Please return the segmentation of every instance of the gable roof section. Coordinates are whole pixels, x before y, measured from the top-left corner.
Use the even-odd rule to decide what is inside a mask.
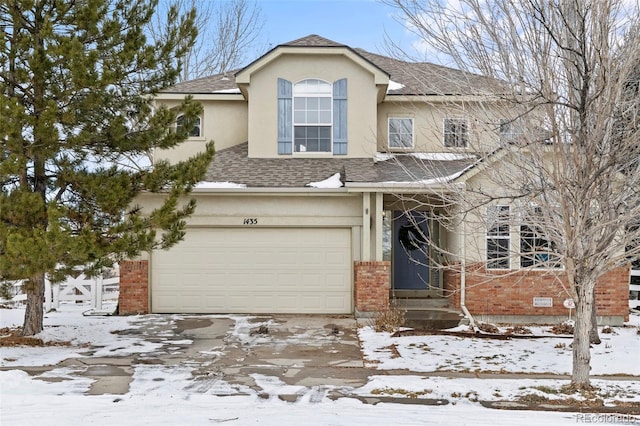
[[[209,167],[205,177],[205,182],[229,182],[245,185],[249,188],[304,188],[307,184],[324,180],[339,172],[343,183],[368,183],[372,184],[397,183],[441,183],[451,180],[475,163],[475,158],[459,160],[424,160],[408,155],[399,155],[392,159],[377,162],[369,158],[248,158],[248,144],[244,143],[233,147],[218,151]]]
[[[258,67],[277,56],[282,49],[292,51],[296,49],[343,49],[353,58],[357,58],[374,70],[387,76],[394,84],[386,93],[391,96],[434,95],[486,95],[501,92],[503,88],[499,80],[446,67],[426,62],[407,62],[379,54],[375,54],[359,48],[353,48],[317,35],[310,35],[277,46],[248,65],[241,69],[178,83],[161,91],[161,93],[184,94],[217,94],[240,93],[238,83],[242,82],[243,72],[251,72],[252,67]],[[241,75],[240,81],[236,82],[237,75]]]
[[[287,53],[307,53],[310,48],[317,54],[342,54],[369,71],[373,74],[376,84],[388,84],[389,73],[368,60],[358,53],[352,48],[346,45],[340,44],[317,35],[310,35],[287,43],[281,44],[272,49],[243,68],[235,74],[237,85],[248,84],[252,73],[258,70],[281,55]]]

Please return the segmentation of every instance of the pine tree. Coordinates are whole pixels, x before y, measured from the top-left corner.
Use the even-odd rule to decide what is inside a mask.
[[[79,267],[95,272],[116,262],[155,248],[168,248],[183,237],[186,217],[195,210],[195,201],[180,201],[204,173],[213,156],[213,145],[209,145],[206,152],[180,164],[156,163],[151,167],[147,158],[154,149],[171,148],[186,140],[191,125],[201,111],[201,106],[187,98],[178,108],[153,108],[153,94],[175,82],[181,70],[179,60],[195,41],[194,10],[182,16],[174,9],[168,10],[166,38],[154,43],[149,42],[144,31],[156,11],[157,0],[4,0],[0,5],[0,143],[0,279],[26,279],[27,305],[22,335],[34,335],[43,329],[44,277],[59,281]],[[135,204],[135,196],[143,191],[166,193],[163,205],[151,212],[143,212]],[[184,126],[174,126],[177,114],[185,114]]]

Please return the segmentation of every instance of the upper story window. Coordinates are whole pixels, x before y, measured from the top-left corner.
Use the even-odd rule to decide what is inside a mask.
[[[467,118],[445,118],[443,124],[444,146],[446,147],[463,148],[468,146],[469,140],[469,126]]]
[[[509,250],[510,248],[510,211],[509,206],[501,205],[489,206],[487,209],[487,226],[486,243],[487,269],[510,269],[510,264]]]
[[[290,155],[294,153],[326,153],[336,155],[347,155],[348,151],[347,100],[347,78],[342,78],[331,83],[318,79],[306,79],[294,84],[285,79],[277,78],[277,101],[278,115],[277,132],[278,140],[277,151],[279,155]]]
[[[414,147],[413,128],[413,118],[397,118],[393,117],[388,119],[388,143],[390,149],[401,149],[412,148]]]
[[[319,152],[330,153],[332,149],[332,87],[331,83],[316,79],[307,79],[293,85],[293,120],[294,152]]]
[[[194,126],[189,132],[189,137],[200,137],[201,135],[201,121],[200,117],[197,117],[195,121]],[[181,115],[177,117],[176,122],[176,128],[180,128],[184,127],[185,117],[184,115]]]
[[[512,143],[516,142],[522,135],[522,129],[519,123],[513,120],[502,119],[500,122],[499,129],[500,143]]]

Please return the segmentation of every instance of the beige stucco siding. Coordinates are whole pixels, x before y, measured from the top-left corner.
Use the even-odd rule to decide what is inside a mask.
[[[216,150],[220,150],[248,141],[248,128],[247,121],[248,109],[246,101],[234,100],[199,100],[203,108],[203,113],[201,119],[201,137],[189,137],[185,142],[170,150],[157,150],[154,155],[156,160],[167,160],[174,162],[185,160],[198,153],[204,151],[205,144],[210,141],[214,141]],[[158,100],[169,107],[177,106],[180,102],[176,100]],[[193,99],[198,100],[196,94]]]
[[[268,193],[227,194],[221,193],[210,194],[194,193],[190,197],[197,200],[197,207],[194,214],[186,220],[189,226],[243,226],[246,218],[258,219],[257,226],[360,226],[362,222],[362,201],[361,194],[330,194],[317,195],[309,193],[287,195]],[[145,213],[160,206],[162,196],[155,194],[142,194],[136,201],[144,207]]]
[[[278,122],[277,111],[277,86],[278,78],[282,78],[294,83],[306,79],[320,79],[332,83],[343,78],[347,78],[347,95],[348,157],[370,157],[375,153],[376,129],[376,103],[377,91],[372,73],[350,59],[340,55],[323,55],[319,57],[308,55],[295,55],[285,54],[252,74],[248,88],[249,108],[249,157],[264,158],[277,158],[277,126]],[[323,154],[293,153],[297,156],[310,156],[316,159]]]
[[[498,141],[498,125],[500,120],[506,113],[498,108],[490,110],[483,108],[479,103],[469,102],[460,104],[456,103],[432,102],[425,98],[416,97],[414,102],[407,101],[395,102],[391,99],[379,104],[377,116],[378,127],[377,134],[377,151],[384,152],[390,150],[388,146],[388,121],[390,117],[403,118],[412,118],[414,123],[414,148],[406,150],[391,149],[392,151],[421,152],[440,152],[462,150],[458,148],[448,148],[444,146],[443,123],[445,118],[467,118],[469,126],[469,150],[490,151],[496,148]]]

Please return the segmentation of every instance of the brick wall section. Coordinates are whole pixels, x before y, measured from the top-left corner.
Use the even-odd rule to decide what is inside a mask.
[[[354,264],[354,289],[355,306],[356,312],[378,312],[386,310],[389,306],[390,272],[390,261],[356,261]]]
[[[119,315],[145,314],[149,313],[148,284],[148,260],[139,260],[137,261],[127,261],[121,262],[119,266],[120,272],[119,297]]]
[[[482,267],[468,268],[466,276],[466,306],[473,315],[567,315],[568,311],[563,305],[563,301],[570,297],[563,288],[564,273],[553,274],[548,271],[525,271],[519,272],[487,271]],[[596,288],[597,315],[602,316],[623,316],[627,321],[629,316],[628,299],[629,267],[621,267],[602,276]],[[444,272],[443,287],[451,307],[460,308],[460,270],[450,269]],[[553,307],[533,307],[533,297],[552,297]]]

